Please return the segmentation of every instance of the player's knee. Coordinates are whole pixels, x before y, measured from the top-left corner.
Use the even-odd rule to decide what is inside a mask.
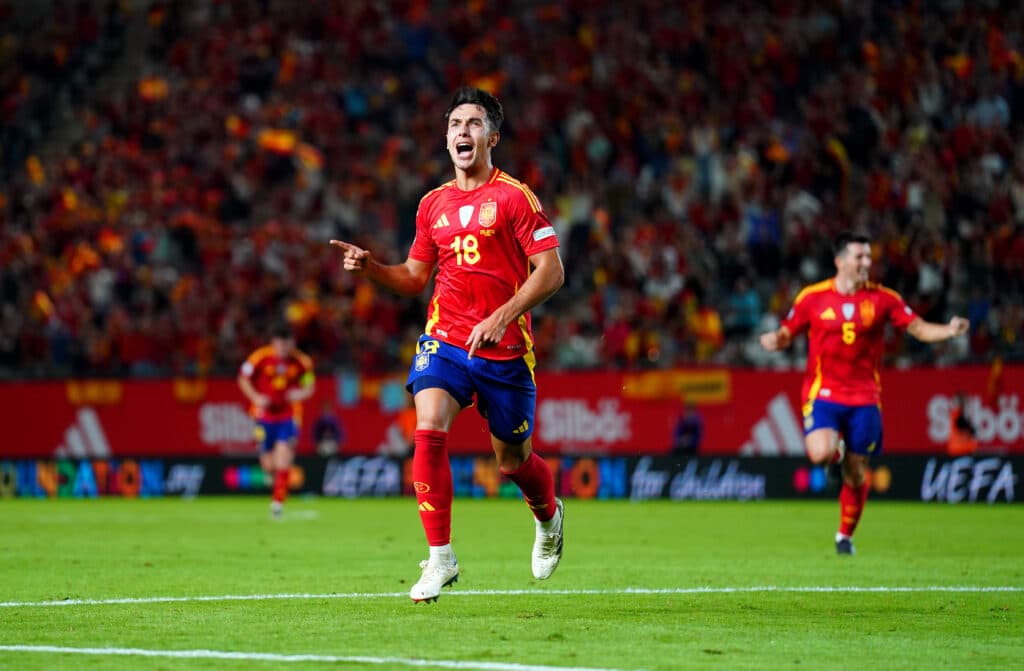
[[[448,432],[454,417],[444,412],[425,410],[417,408],[417,413],[416,430],[421,431],[427,431]]]
[[[834,453],[838,446],[838,434],[832,430],[823,428],[809,433],[805,438],[805,450],[810,461],[815,464],[825,464],[831,461]]]
[[[852,487],[861,487],[866,480],[867,468],[866,463],[860,459],[855,455],[852,455],[844,462],[842,475],[844,483]]]
[[[810,443],[806,445],[807,455],[810,461],[815,464],[821,464],[828,463],[832,457],[832,451],[828,445],[819,443]]]

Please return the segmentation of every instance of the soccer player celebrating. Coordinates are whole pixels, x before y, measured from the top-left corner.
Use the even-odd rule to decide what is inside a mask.
[[[274,327],[270,343],[253,351],[241,366],[237,380],[239,388],[251,403],[251,413],[256,421],[255,431],[260,451],[260,464],[272,486],[271,514],[276,518],[281,516],[288,489],[289,472],[294,459],[294,451],[301,415],[301,403],[310,397],[314,390],[314,372],[311,359],[296,348],[292,334],[287,324],[281,324]]]
[[[868,280],[871,263],[870,238],[860,234],[845,231],[836,237],[833,246],[836,274],[832,279],[808,286],[798,294],[791,309],[778,329],[760,336],[760,343],[769,352],[789,347],[795,336],[805,331],[808,335],[807,367],[802,391],[805,445],[810,460],[816,464],[841,463],[843,482],[839,497],[841,513],[835,544],[838,554],[854,554],[852,537],[861,516],[867,496],[866,468],[870,457],[882,453],[882,431],[879,372],[884,343],[885,323],[905,330],[920,341],[932,343],[946,340],[966,333],[970,323],[962,317],[952,317],[948,324],[928,323],[915,314],[898,293]]]
[[[482,90],[465,87],[457,90],[446,113],[446,147],[454,166],[455,178],[425,194],[418,207],[415,239],[404,263],[385,265],[376,261],[369,251],[337,239],[330,242],[344,251],[343,269],[367,278],[400,295],[416,295],[426,287],[437,267],[424,333],[419,339],[407,382],[417,412],[412,473],[421,520],[429,546],[429,558],[421,563],[422,575],[409,591],[413,602],[436,600],[442,588],[456,582],[460,571],[451,544],[452,477],[447,452],[448,433],[458,412],[474,403],[487,421],[499,470],[519,487],[536,521],[531,571],[538,580],[552,575],[562,556],[563,503],[555,497],[553,477],[547,465],[531,448],[536,402],[535,355],[529,310],[551,296],[565,281],[556,234],[538,199],[527,186],[492,165],[491,152],[499,141],[503,110],[497,98]]]

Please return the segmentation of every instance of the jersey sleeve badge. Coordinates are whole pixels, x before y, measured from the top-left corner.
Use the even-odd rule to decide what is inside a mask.
[[[538,242],[555,235],[555,229],[551,226],[548,226],[537,229],[533,234],[533,238],[535,242]]]

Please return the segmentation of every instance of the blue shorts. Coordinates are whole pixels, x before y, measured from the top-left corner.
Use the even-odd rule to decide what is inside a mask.
[[[272,451],[276,443],[282,441],[293,444],[298,435],[298,428],[296,422],[292,419],[277,421],[257,421],[255,429],[255,436],[260,448],[260,453],[268,453]]]
[[[804,405],[804,436],[817,429],[828,428],[841,433],[848,451],[865,456],[875,456],[882,453],[882,421],[880,408],[876,405],[860,406],[852,406],[816,399]]]
[[[467,351],[424,334],[419,340],[405,388],[414,395],[422,389],[439,388],[446,390],[463,408],[473,404],[475,394],[478,411],[488,422],[490,432],[500,440],[510,443],[522,443],[532,435],[534,428],[536,400],[536,386],[532,368],[523,357],[509,360],[490,360],[476,356],[470,359]]]

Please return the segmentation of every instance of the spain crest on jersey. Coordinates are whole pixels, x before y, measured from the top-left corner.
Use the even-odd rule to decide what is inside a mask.
[[[495,223],[497,216],[497,203],[492,201],[481,204],[478,217],[478,222],[481,227],[490,227]]]
[[[868,326],[872,324],[875,316],[875,304],[866,300],[861,302],[859,307],[860,311],[861,319],[864,325]]]

